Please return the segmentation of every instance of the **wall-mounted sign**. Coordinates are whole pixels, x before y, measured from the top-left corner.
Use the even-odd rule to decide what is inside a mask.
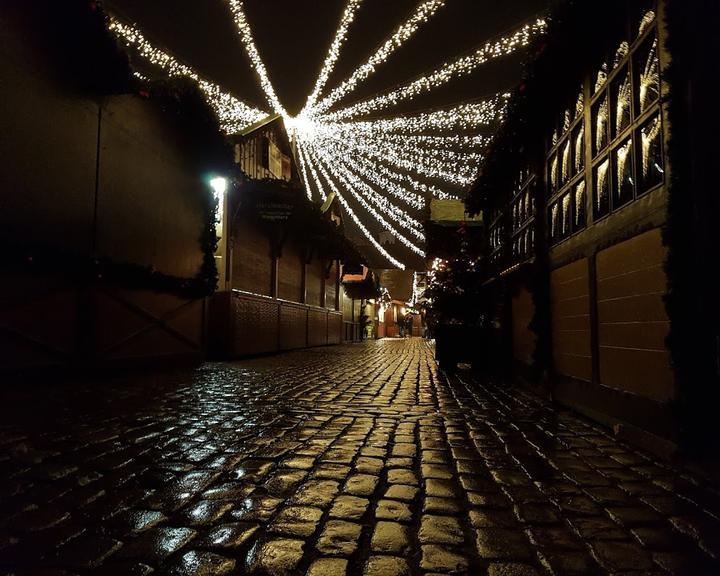
[[[255,208],[258,215],[263,221],[267,221],[274,222],[287,220],[291,216],[294,207],[293,204],[279,201],[267,200],[258,200],[255,205]]]

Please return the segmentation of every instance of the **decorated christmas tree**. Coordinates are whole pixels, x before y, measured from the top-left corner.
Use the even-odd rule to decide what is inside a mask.
[[[478,325],[482,320],[481,291],[481,261],[470,254],[467,241],[461,233],[460,249],[455,256],[449,259],[435,259],[432,264],[428,285],[425,295],[428,300],[427,306],[427,315],[429,323],[433,326],[444,324]]]

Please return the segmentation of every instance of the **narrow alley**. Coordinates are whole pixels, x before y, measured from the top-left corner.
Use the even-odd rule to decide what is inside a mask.
[[[429,343],[418,338],[311,350],[231,363],[208,363],[194,371],[165,373],[66,386],[2,390],[0,518],[0,571],[4,574],[245,574],[335,576],[345,575],[394,576],[417,574],[527,575],[542,574],[718,574],[720,494],[705,487],[704,478],[673,468],[614,440],[609,430],[519,390],[478,381],[466,370],[448,378],[438,372]]]

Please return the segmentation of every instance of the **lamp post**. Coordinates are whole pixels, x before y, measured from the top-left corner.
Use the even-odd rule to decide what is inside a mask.
[[[226,232],[227,224],[226,220],[227,210],[227,198],[228,180],[224,177],[220,176],[216,176],[209,179],[209,184],[218,206],[216,216],[216,234],[218,237],[218,243],[215,255],[216,264],[218,272],[218,288],[222,291],[227,290],[227,284],[229,279],[227,258],[228,258],[228,236]]]

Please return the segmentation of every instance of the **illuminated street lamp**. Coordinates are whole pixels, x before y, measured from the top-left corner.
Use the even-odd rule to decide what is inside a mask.
[[[219,289],[224,291],[227,278],[227,264],[228,244],[226,236],[224,233],[228,183],[227,178],[220,176],[216,176],[209,179],[209,184],[212,190],[214,198],[217,202],[217,208],[215,222],[215,229],[218,240],[217,250],[215,256],[218,272]]]

